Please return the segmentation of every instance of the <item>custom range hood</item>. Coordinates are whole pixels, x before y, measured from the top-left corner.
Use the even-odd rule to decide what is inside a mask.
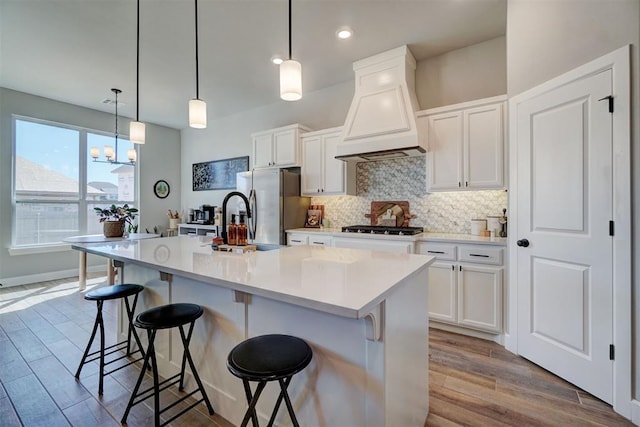
[[[356,62],[353,66],[355,73],[355,93],[342,132],[342,139],[336,148],[336,159],[358,162],[400,158],[421,155],[426,152],[426,143],[416,124],[416,113],[418,106],[415,90],[415,75],[416,61],[406,45]]]

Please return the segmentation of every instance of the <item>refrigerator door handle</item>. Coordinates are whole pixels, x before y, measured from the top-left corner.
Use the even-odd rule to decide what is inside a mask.
[[[257,220],[256,197],[256,191],[252,188],[249,193],[249,208],[251,212],[251,217],[248,222],[249,222],[249,240],[255,240],[256,229],[257,225]]]

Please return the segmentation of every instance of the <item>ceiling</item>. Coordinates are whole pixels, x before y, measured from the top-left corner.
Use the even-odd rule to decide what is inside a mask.
[[[124,116],[135,117],[136,29],[136,0],[0,0],[0,86],[98,110],[113,112],[113,106],[101,102],[112,96],[111,87],[121,88],[119,112]],[[352,62],[406,44],[419,60],[504,35],[506,26],[506,0],[292,0],[292,57],[303,64],[303,102],[305,93],[353,80]],[[288,54],[287,0],[199,0],[199,29],[200,98],[207,102],[209,120],[280,101],[278,67],[269,61],[274,54]],[[187,127],[187,101],[195,96],[194,0],[141,0],[140,25],[140,120],[180,129]],[[355,31],[350,40],[338,40],[334,32],[345,24]]]

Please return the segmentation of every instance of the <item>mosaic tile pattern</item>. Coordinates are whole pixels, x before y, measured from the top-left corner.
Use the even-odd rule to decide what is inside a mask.
[[[507,192],[502,190],[426,193],[426,173],[424,157],[413,157],[405,159],[358,163],[356,172],[357,188],[357,196],[334,196],[312,197],[312,204],[323,204],[325,208],[325,216],[329,221],[329,227],[337,227],[371,223],[363,215],[370,212],[370,203],[374,201],[395,200],[408,200],[411,213],[418,216],[410,221],[410,226],[423,226],[429,232],[470,233],[471,229],[469,220],[475,218],[485,218],[489,215],[502,215],[502,209],[507,207]]]

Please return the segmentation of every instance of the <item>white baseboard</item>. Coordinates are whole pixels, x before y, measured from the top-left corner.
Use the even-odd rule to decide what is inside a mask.
[[[72,277],[79,275],[79,269],[70,269],[68,270],[63,270],[44,273],[6,278],[0,279],[0,290],[8,287],[17,286],[45,281],[54,280]],[[104,272],[106,275],[106,270],[105,266],[102,265],[98,266],[87,266],[87,272]]]
[[[451,332],[483,339],[495,342],[501,345],[504,345],[503,335],[499,334],[493,334],[448,324],[438,322],[430,319],[429,322],[429,326],[434,328],[443,330]]]
[[[631,403],[632,412],[631,416],[631,420],[635,425],[639,425],[640,427],[640,401],[638,400],[632,400]]]

